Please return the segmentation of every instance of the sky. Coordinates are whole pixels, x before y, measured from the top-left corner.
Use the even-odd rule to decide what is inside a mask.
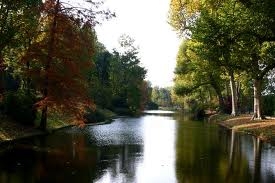
[[[174,75],[173,73],[176,63],[176,57],[180,41],[175,31],[173,31],[171,26],[167,23],[168,19],[167,19],[170,0],[105,0],[105,6],[116,13],[116,17],[108,21],[104,21],[101,25],[96,27],[96,30],[99,41],[103,43],[110,52],[112,49],[118,47],[118,40],[121,35],[124,34],[128,35],[135,40],[135,45],[139,46],[141,65],[147,69],[147,75],[146,79],[150,81],[153,86],[167,87],[173,85],[173,79]]]

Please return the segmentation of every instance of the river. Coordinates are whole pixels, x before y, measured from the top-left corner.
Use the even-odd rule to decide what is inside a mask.
[[[275,182],[275,146],[268,143],[263,143],[252,136],[236,133],[206,122],[189,120],[185,117],[166,113],[161,115],[154,113],[135,118],[119,118],[110,124],[94,126],[87,126],[81,129],[75,127],[58,131],[45,137],[38,137],[19,141],[8,150],[0,155],[0,183],[7,183],[121,183],[172,183],[176,182],[183,183],[244,183],[257,182],[270,183]]]

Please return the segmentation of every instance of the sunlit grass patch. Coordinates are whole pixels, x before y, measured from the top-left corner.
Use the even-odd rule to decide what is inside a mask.
[[[214,122],[215,123],[224,121],[231,118],[231,116],[227,114],[213,114],[215,115],[211,115],[208,120],[210,122]]]
[[[273,137],[275,137],[275,121],[274,119],[256,120],[251,120],[252,115],[242,115],[235,117],[231,117],[226,120],[222,121],[219,122],[219,124],[228,128],[230,128],[240,132],[244,132],[258,137],[261,139],[265,140],[269,140]]]
[[[68,126],[73,125],[72,120],[69,116],[56,112],[52,112],[48,113],[47,125],[47,129],[50,130],[58,129],[59,128]],[[37,117],[35,121],[35,126],[38,127],[39,127],[41,119],[41,112],[38,112]]]

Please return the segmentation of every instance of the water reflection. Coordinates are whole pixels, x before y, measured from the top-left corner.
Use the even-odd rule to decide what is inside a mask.
[[[26,183],[39,182],[43,183],[56,182],[79,182],[83,183],[96,181],[101,179],[106,173],[110,173],[110,182],[121,182],[116,176],[120,174],[124,176],[118,176],[127,182],[132,182],[135,176],[137,162],[141,159],[141,154],[143,151],[142,145],[117,145],[87,148],[88,143],[83,135],[71,134],[70,138],[66,137],[66,140],[62,139],[63,140],[62,144],[54,144],[58,141],[50,137],[46,139],[46,144],[41,148],[32,147],[28,144],[20,145],[10,151],[2,156],[0,168],[0,182],[3,183]],[[74,143],[67,143],[70,141]]]
[[[45,138],[38,138],[20,142],[13,148],[0,156],[0,183],[44,183],[55,182],[62,183],[79,182],[83,183],[102,182],[128,182],[171,183],[175,182],[184,183],[236,182],[275,182],[275,147],[251,136],[239,134],[233,131],[223,129],[206,122],[190,121],[179,116],[168,116],[146,115],[139,118],[120,118],[111,124],[98,126],[92,126],[82,129],[75,128],[61,131]]]
[[[178,182],[248,182],[275,182],[275,173],[274,169],[275,163],[275,148],[269,144],[263,144],[260,140],[248,135],[242,135],[235,132],[223,129],[219,129],[218,134],[215,126],[200,122],[195,123],[182,120],[178,125],[176,160],[176,169]]]
[[[178,128],[179,134],[177,140],[177,160],[176,167],[178,182],[237,182],[275,182],[275,173],[274,169],[275,163],[275,148],[269,144],[265,144],[255,137],[246,135],[239,134],[234,131],[220,129],[218,133],[214,132],[216,131],[209,126],[207,127],[211,129],[200,128],[198,124],[185,124],[186,122],[182,122]],[[193,133],[191,135],[187,133]]]

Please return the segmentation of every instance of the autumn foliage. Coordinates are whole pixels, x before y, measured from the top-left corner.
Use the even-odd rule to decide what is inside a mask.
[[[84,111],[88,108],[94,107],[93,102],[88,98],[87,91],[87,79],[86,74],[93,65],[92,59],[95,53],[94,48],[94,32],[89,23],[81,21],[72,15],[62,12],[61,9],[60,3],[50,0],[43,5],[39,26],[34,41],[27,50],[22,60],[23,65],[30,65],[30,67],[25,67],[24,71],[27,77],[31,78],[32,83],[36,86],[36,90],[40,92],[41,98],[36,104],[38,108],[45,112],[45,109],[55,110],[69,114],[73,118],[75,122],[82,123]]]
[[[134,40],[129,37],[123,37],[120,51],[109,52],[96,38],[95,26],[105,20],[116,16],[108,10],[103,9],[101,0],[84,0],[74,1],[46,0],[33,0],[29,1],[22,1],[23,5],[11,11],[7,19],[16,28],[13,33],[12,44],[7,44],[2,52],[0,51],[0,58],[5,67],[0,72],[0,91],[3,87],[3,100],[0,104],[0,111],[22,124],[18,119],[23,119],[33,124],[34,120],[40,120],[40,128],[46,131],[48,121],[58,120],[80,124],[87,122],[91,123],[103,120],[113,115],[111,111],[121,114],[136,115],[145,105],[148,98],[146,87],[143,83],[147,70],[139,65],[138,50],[133,44]],[[8,4],[0,7],[0,15],[4,14],[1,8],[7,9],[10,2],[4,2]],[[9,36],[0,32],[4,39]],[[94,110],[96,104],[98,110]],[[2,24],[6,21],[0,20]],[[5,86],[6,82],[10,86]]]

